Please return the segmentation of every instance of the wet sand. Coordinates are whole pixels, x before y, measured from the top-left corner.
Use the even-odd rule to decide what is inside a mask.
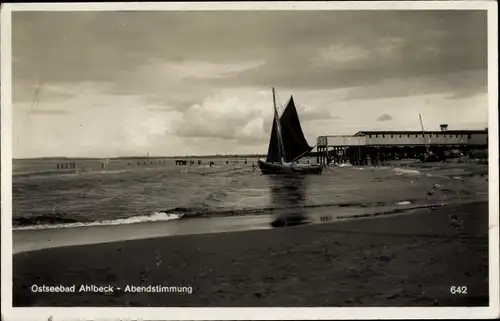
[[[14,285],[14,306],[144,306],[167,307],[198,306],[337,306],[488,306],[488,205],[485,201],[430,209],[421,209],[414,213],[266,230],[196,235],[186,235],[49,249],[16,254],[13,263]],[[193,286],[193,293],[127,293],[115,290],[112,294],[72,293],[31,293],[30,288],[33,284],[43,285],[81,285],[110,285],[123,288],[127,285]],[[467,294],[450,294],[450,286],[467,286]]]

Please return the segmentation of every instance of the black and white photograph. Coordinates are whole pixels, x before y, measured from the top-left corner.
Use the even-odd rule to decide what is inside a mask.
[[[28,4],[2,7],[2,305],[9,304],[13,316],[17,308],[228,308],[444,308],[472,308],[466,319],[481,311],[475,318],[498,316],[498,182],[497,37],[496,2],[474,1],[464,8],[441,1],[436,9],[426,4],[372,7],[347,1],[344,5],[267,3],[239,4],[169,4],[162,9],[123,5],[123,10],[66,4],[63,10]],[[190,320],[214,317],[209,313],[183,317]],[[11,302],[3,301],[6,288]],[[300,316],[290,310],[288,318]],[[37,314],[46,321],[50,314]],[[238,319],[234,312],[226,317]]]

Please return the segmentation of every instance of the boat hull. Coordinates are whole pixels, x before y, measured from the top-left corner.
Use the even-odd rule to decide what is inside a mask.
[[[260,170],[264,174],[322,174],[322,166],[315,164],[295,164],[292,166],[285,166],[281,164],[277,163],[272,163],[259,160],[258,162]]]

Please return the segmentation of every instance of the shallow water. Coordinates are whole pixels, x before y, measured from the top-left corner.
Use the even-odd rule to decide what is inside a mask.
[[[51,160],[43,164],[24,161],[15,161],[13,183],[13,229],[39,229],[104,225],[119,225],[143,222],[176,220],[203,217],[214,217],[297,214],[306,216],[324,209],[334,213],[338,216],[361,212],[369,208],[394,208],[411,205],[426,204],[487,197],[487,182],[483,165],[481,175],[476,168],[471,171],[471,165],[452,166],[445,164],[418,168],[390,166],[381,167],[361,166],[330,166],[322,175],[288,176],[263,175],[249,163],[227,164],[222,159],[216,166],[198,165],[176,166],[172,160],[151,162],[130,160],[110,161],[107,169],[100,168],[95,160],[81,165],[78,173],[68,173],[54,170],[40,174],[41,169],[54,167],[55,161]]]

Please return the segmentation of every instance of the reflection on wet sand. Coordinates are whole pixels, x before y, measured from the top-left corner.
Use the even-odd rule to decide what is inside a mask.
[[[286,212],[278,214],[271,223],[271,227],[280,227],[300,225],[309,223],[308,218],[306,214],[305,201],[308,183],[308,177],[299,175],[268,175],[271,199],[274,205],[279,208],[287,208]]]

